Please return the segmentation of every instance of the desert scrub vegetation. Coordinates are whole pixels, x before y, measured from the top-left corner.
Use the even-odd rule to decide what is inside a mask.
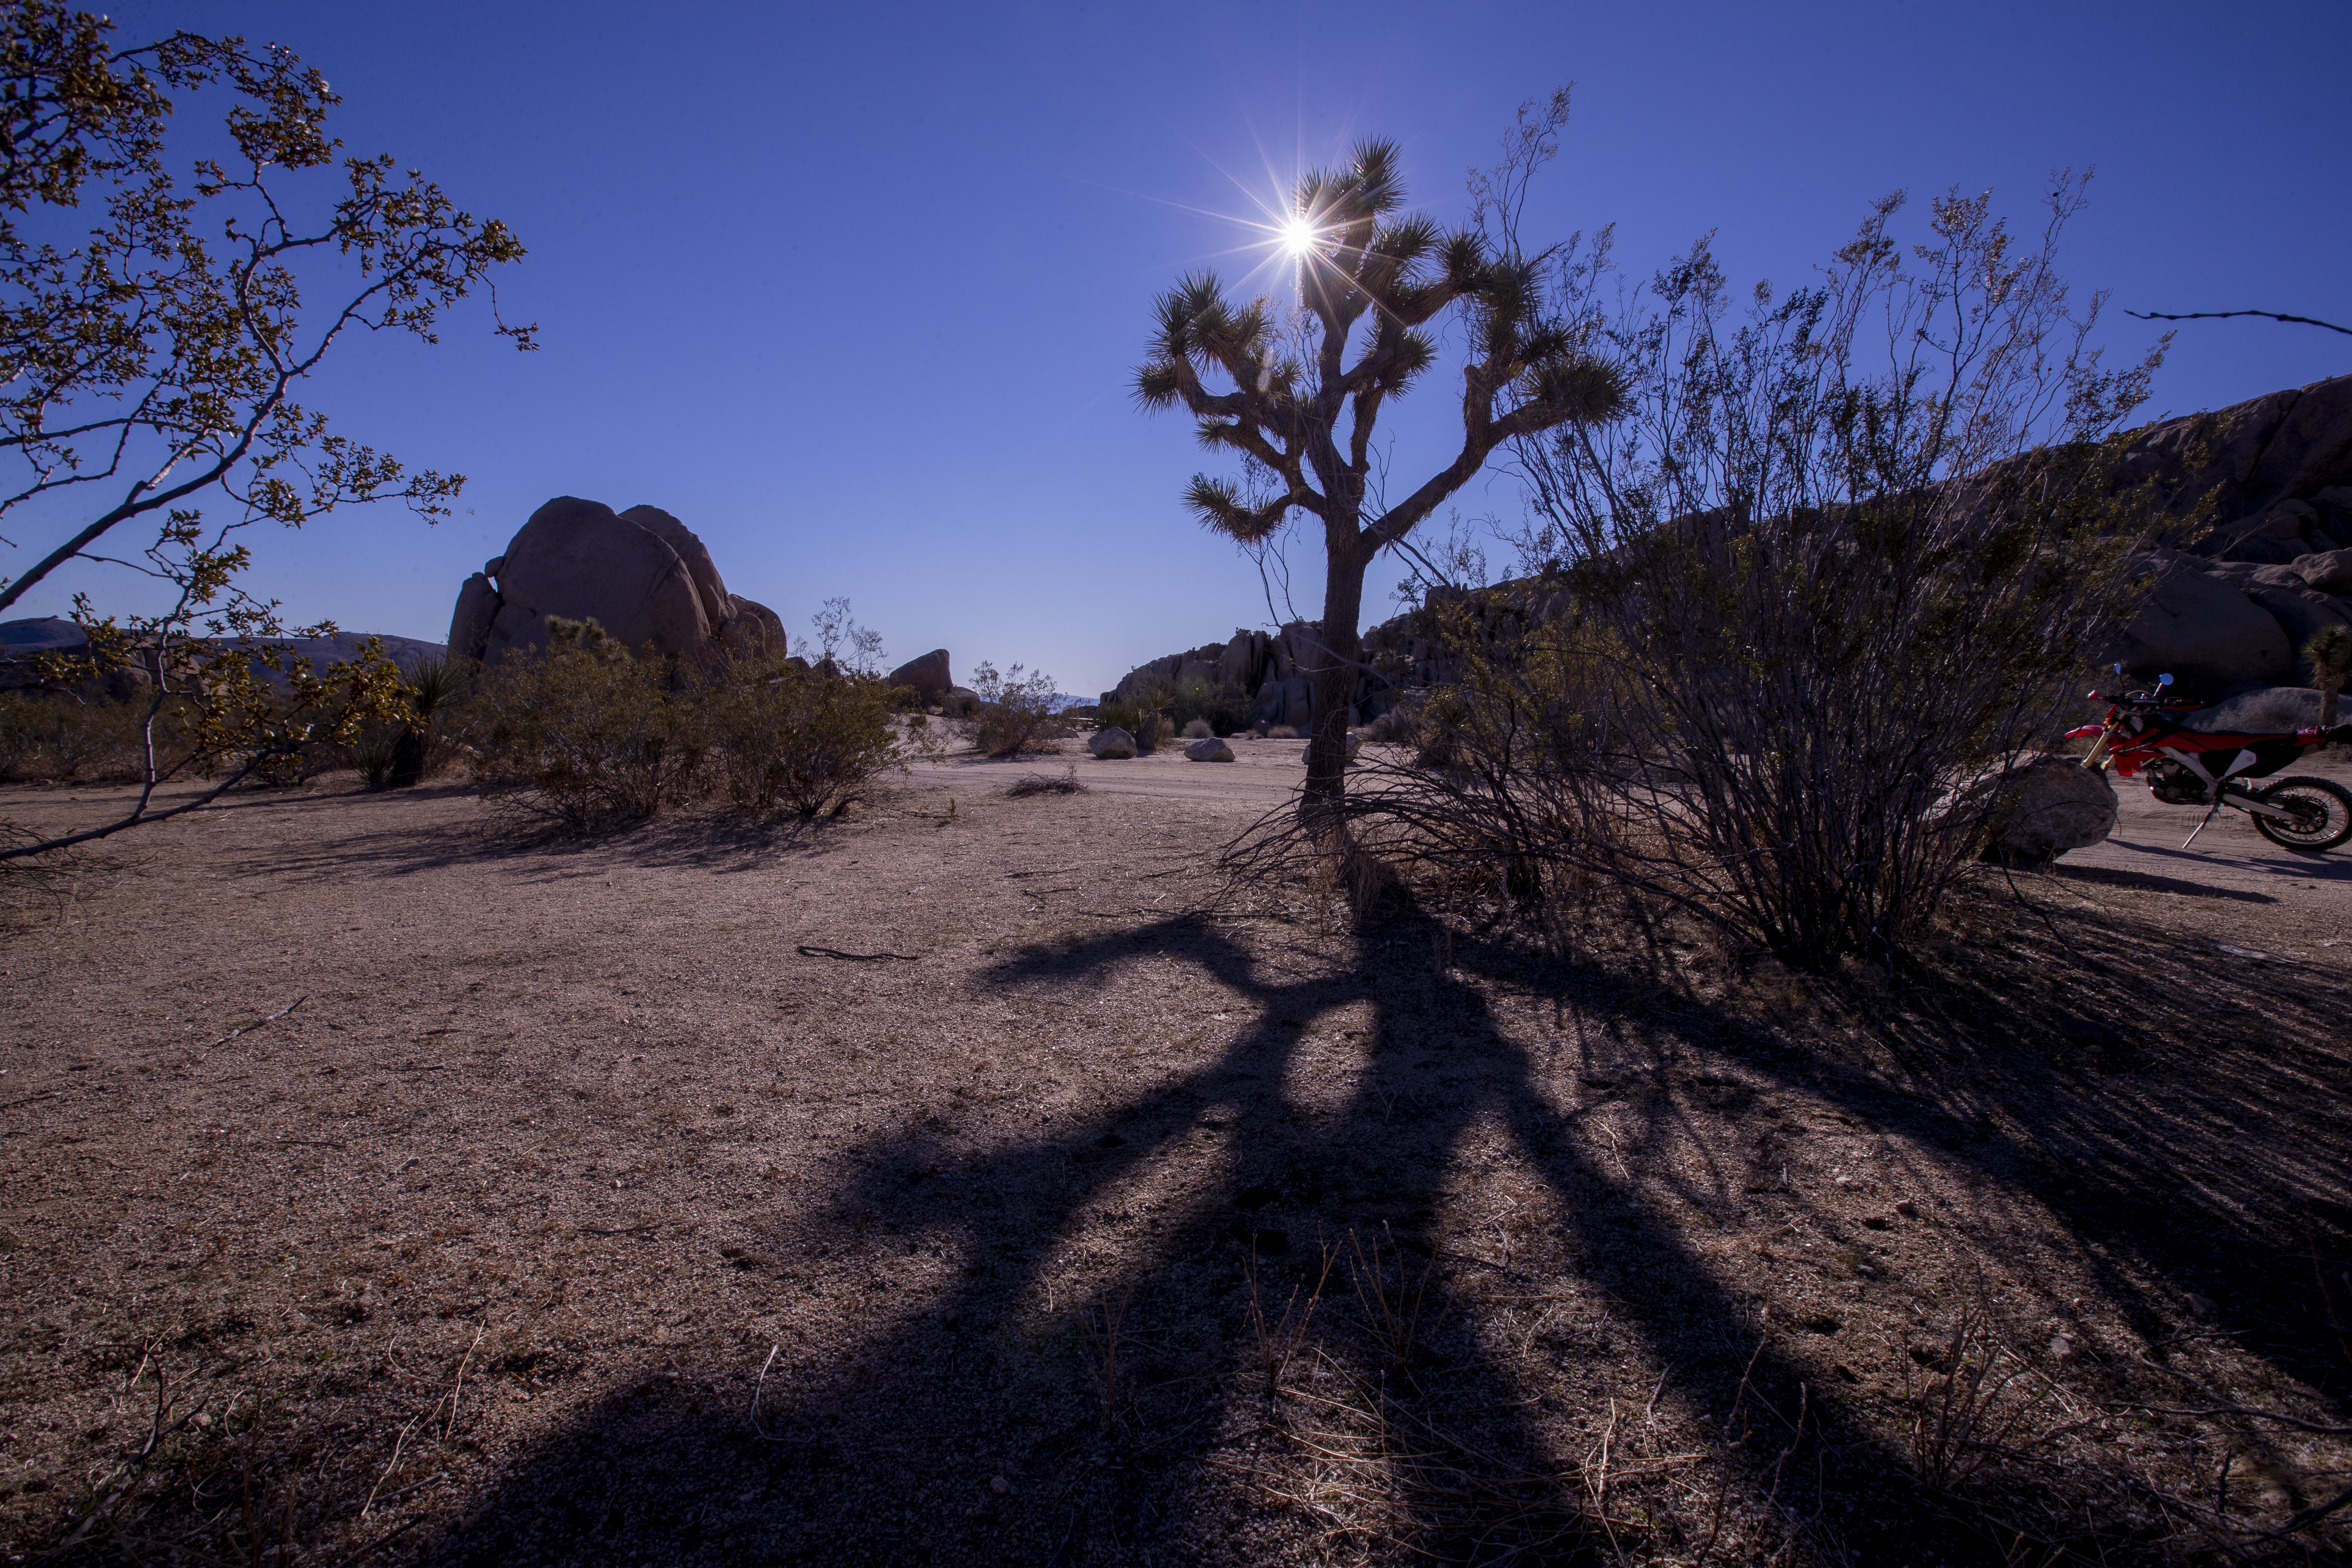
[[[886,688],[875,678],[791,659],[741,660],[698,670],[647,652],[634,653],[611,640],[596,623],[550,619],[553,647],[528,658],[509,658],[484,673],[466,714],[464,730],[476,750],[475,774],[491,798],[572,833],[604,832],[719,793],[749,816],[836,815],[882,772],[898,764],[900,747]]]
[[[474,770],[488,798],[574,833],[593,833],[654,816],[665,806],[692,800],[708,747],[700,706],[672,688],[673,670],[658,657],[638,657],[608,637],[596,621],[571,622],[550,616],[551,647],[531,657],[507,658],[485,672],[475,698],[469,730],[478,752]]]
[[[759,818],[787,811],[803,818],[836,814],[886,770],[900,765],[901,744],[891,721],[894,691],[871,679],[828,673],[780,661],[730,666],[698,693],[708,717],[709,743],[728,796],[736,808]]]
[[[1208,735],[1226,737],[1248,728],[1251,719],[1249,700],[1239,693],[1225,693],[1212,682],[1199,678],[1176,684],[1162,705],[1180,733],[1194,738]],[[1195,733],[1195,725],[1202,727]]]
[[[1066,729],[1055,708],[1055,682],[1043,670],[1029,672],[1018,662],[1002,673],[989,661],[982,661],[971,674],[971,689],[980,700],[972,720],[972,743],[986,756],[1002,759],[1050,749]]]
[[[16,691],[0,693],[0,783],[48,782],[136,783],[143,764],[147,704],[102,696]],[[167,752],[179,749],[169,712],[159,722],[159,741]]]
[[[2056,731],[2085,668],[2132,610],[2143,510],[2111,485],[2116,431],[2143,399],[2161,352],[2108,372],[2089,340],[2099,305],[2074,312],[2054,263],[2057,235],[2083,200],[2080,180],[2057,189],[2038,244],[2020,242],[1982,196],[1937,199],[1916,247],[1897,243],[1898,197],[1882,201],[1812,285],[1779,298],[1760,289],[1738,319],[1724,276],[1703,244],[1619,308],[1605,246],[1566,254],[1555,278],[1557,316],[1625,374],[1629,409],[1620,420],[1519,443],[1537,522],[1517,542],[1530,576],[1432,607],[1462,675],[1424,709],[1421,755],[1410,765],[1381,764],[1345,816],[1399,856],[1486,871],[1521,906],[1577,885],[1628,888],[1801,967],[1891,959],[1920,936],[1972,861],[1998,792],[1958,790],[1958,779],[2002,770]]]

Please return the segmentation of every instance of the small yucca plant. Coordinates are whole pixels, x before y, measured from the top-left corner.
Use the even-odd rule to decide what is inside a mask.
[[[2322,628],[2310,638],[2302,650],[2303,658],[2312,666],[2314,684],[2321,694],[2319,726],[2326,730],[2337,722],[2338,694],[2352,674],[2352,629],[2338,624]]]

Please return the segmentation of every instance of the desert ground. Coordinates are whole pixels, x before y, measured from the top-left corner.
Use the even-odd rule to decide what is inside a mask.
[[[347,776],[267,792],[86,851],[66,878],[12,883],[0,951],[0,1552],[97,1563],[2003,1563],[2328,1560],[2346,1551],[2352,1310],[2352,848],[2312,858],[2272,847],[2233,814],[2180,849],[2196,816],[2129,786],[2117,835],[2041,874],[1984,873],[1914,973],[1798,977],[1663,922],[1599,918],[1545,940],[1406,887],[1359,922],[1310,888],[1234,889],[1217,853],[1297,784],[1299,742],[1241,740],[1235,765],[1062,758],[927,763],[837,821],[792,830],[685,815],[591,844],[536,838],[460,786],[366,795]],[[121,791],[7,789],[0,813],[36,827],[89,819]],[[1083,793],[1007,794],[1065,771]]]

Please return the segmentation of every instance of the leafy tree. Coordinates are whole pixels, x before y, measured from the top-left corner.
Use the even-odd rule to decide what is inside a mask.
[[[1431,217],[1407,213],[1396,145],[1381,140],[1359,143],[1343,169],[1308,174],[1296,191],[1295,220],[1310,238],[1300,254],[1295,310],[1263,297],[1236,305],[1213,273],[1191,274],[1156,301],[1157,327],[1135,382],[1139,399],[1151,410],[1180,405],[1196,416],[1202,444],[1241,458],[1244,480],[1196,475],[1183,499],[1207,526],[1245,544],[1267,540],[1296,510],[1322,523],[1327,572],[1313,679],[1315,716],[1303,812],[1312,815],[1343,796],[1349,697],[1360,667],[1359,622],[1365,570],[1382,549],[1403,546],[1408,534],[1477,472],[1498,447],[1566,425],[1612,417],[1625,395],[1618,374],[1546,307],[1544,281],[1551,253],[1525,254],[1515,235],[1527,177],[1556,151],[1566,93],[1523,110],[1502,167],[1475,182],[1479,229],[1444,233]],[[1439,355],[1428,326],[1452,309],[1465,320],[1472,356],[1463,368],[1463,441],[1455,458],[1393,504],[1384,504],[1374,468],[1373,431],[1388,401],[1402,395]]]
[[[0,611],[123,523],[178,509],[216,489],[249,516],[297,526],[340,505],[395,498],[427,516],[445,515],[463,477],[405,469],[396,458],[339,435],[292,395],[337,344],[356,331],[404,331],[435,342],[441,312],[524,252],[506,225],[457,209],[438,185],[385,156],[340,158],[339,194],[318,203],[301,175],[335,167],[342,149],[324,125],[340,95],[289,49],[185,33],[124,47],[110,22],[47,0],[0,4],[0,457],[16,459],[14,476],[0,483],[0,518],[74,514],[68,532],[28,568],[0,582]],[[225,93],[224,143],[175,172],[166,153],[177,91]],[[302,284],[331,267],[341,281],[326,310],[306,313]],[[497,327],[528,350],[532,327]]]
[[[30,567],[0,580],[0,613],[75,558],[127,566],[166,585],[171,608],[118,625],[77,597],[75,616],[91,634],[90,658],[47,673],[63,689],[110,668],[141,668],[149,685],[144,790],[126,817],[86,830],[14,843],[0,858],[41,853],[202,807],[243,777],[273,774],[310,743],[345,741],[398,710],[398,673],[378,653],[318,672],[271,642],[334,628],[291,628],[235,584],[251,557],[235,534],[263,521],[295,526],[346,504],[397,499],[428,519],[446,514],[464,476],[420,470],[338,433],[293,395],[337,344],[361,332],[402,331],[435,342],[442,313],[524,252],[506,225],[457,209],[436,184],[386,156],[346,158],[324,122],[340,98],[289,49],[179,32],[152,43],[123,45],[112,23],[49,0],[0,0],[0,519],[62,531]],[[174,93],[226,97],[209,151],[173,166]],[[154,526],[153,541],[124,557],[100,553],[110,532],[142,519]],[[155,791],[183,773],[217,780],[214,789],[165,809]],[[159,721],[194,740],[179,760],[159,763],[153,742]],[[231,503],[231,521],[206,525],[198,504],[211,491]],[[306,310],[304,287],[332,281],[326,309]],[[497,331],[529,350],[535,329],[496,322]]]

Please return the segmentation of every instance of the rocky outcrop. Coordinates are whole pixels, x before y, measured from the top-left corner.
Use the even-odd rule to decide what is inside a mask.
[[[2234,559],[2262,559],[2260,555],[2231,555],[2241,545],[2287,543],[2288,537],[2264,531],[2293,517],[2299,533],[2315,521],[2333,535],[2337,525],[2352,525],[2352,494],[2342,494],[2329,502],[2340,514],[2333,520],[2304,514],[2294,503],[2309,509],[2329,489],[2352,482],[2352,374],[2274,393],[2213,412],[2164,421],[2137,432],[2119,466],[2118,483],[2126,487],[2148,484],[2161,516],[2184,521],[2209,499],[2218,528],[2194,546],[2201,552]],[[2352,544],[2352,539],[2337,535],[2329,549]]]
[[[619,514],[601,502],[559,496],[535,510],[504,552],[462,584],[453,613],[449,646],[453,652],[493,663],[510,652],[548,645],[548,618],[595,619],[616,641],[677,657],[705,656],[720,650],[751,656],[782,658],[787,650],[782,619],[765,606],[729,593],[706,547],[682,521],[658,508],[639,505]]]
[[[1313,719],[1312,673],[1319,665],[1320,647],[1313,622],[1297,621],[1273,632],[1239,630],[1226,642],[1167,656],[1131,669],[1114,689],[1102,694],[1103,703],[1134,704],[1166,701],[1179,688],[1199,682],[1223,697],[1245,700],[1254,721],[1307,729]],[[1351,689],[1350,707],[1358,718],[1368,719],[1387,707],[1391,681],[1376,668],[1360,672]]]
[[[887,685],[907,687],[915,690],[927,705],[943,701],[954,688],[949,649],[939,648],[908,661],[891,672],[885,679]]]
[[[2249,599],[2230,582],[2200,570],[2201,560],[2166,551],[2143,564],[2156,572],[2157,584],[2108,657],[2136,677],[2170,672],[2185,690],[2231,691],[2278,684],[2293,670],[2294,657],[2287,633],[2265,608]]]

